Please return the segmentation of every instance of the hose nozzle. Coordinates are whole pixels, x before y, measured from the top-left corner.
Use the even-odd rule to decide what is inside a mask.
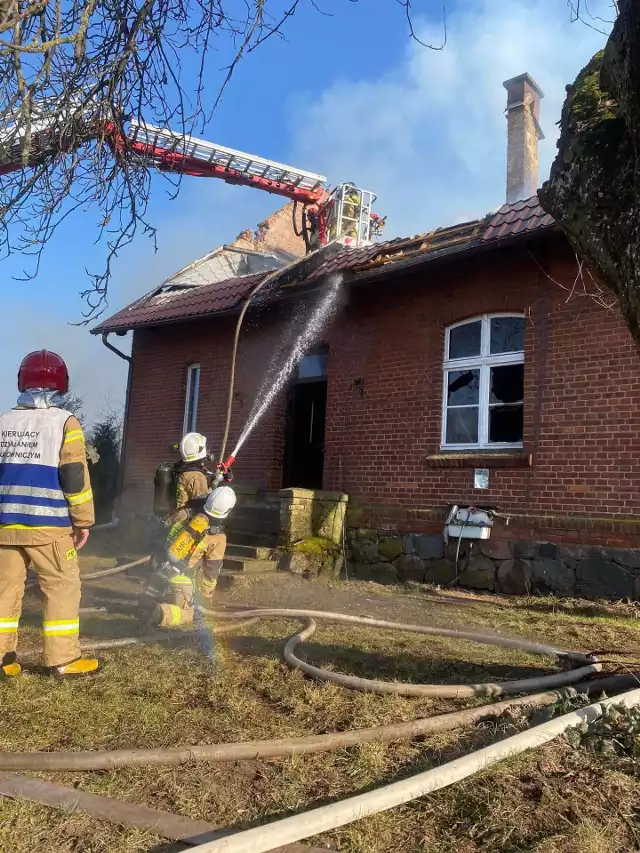
[[[235,461],[235,457],[233,455],[229,455],[226,460],[219,462],[217,466],[217,481],[219,482],[223,480],[226,482],[231,482],[233,478],[231,471],[231,467]]]

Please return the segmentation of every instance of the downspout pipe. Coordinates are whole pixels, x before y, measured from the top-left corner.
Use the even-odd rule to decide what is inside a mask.
[[[132,357],[126,354],[116,347],[108,340],[110,332],[103,332],[101,338],[103,345],[112,352],[128,363],[127,384],[126,389],[121,454],[116,493],[116,500],[119,502],[121,496],[125,465],[125,456],[127,443],[128,419],[130,404],[131,388],[132,366]],[[118,523],[114,506],[114,514],[113,523]]]

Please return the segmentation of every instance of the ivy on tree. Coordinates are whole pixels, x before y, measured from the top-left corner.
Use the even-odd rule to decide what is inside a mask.
[[[568,89],[562,113],[558,152],[548,180],[540,192],[541,204],[554,218],[579,256],[588,263],[597,278],[617,296],[623,317],[636,343],[640,347],[640,4],[635,0],[620,0],[618,15],[604,49],[595,55]]]

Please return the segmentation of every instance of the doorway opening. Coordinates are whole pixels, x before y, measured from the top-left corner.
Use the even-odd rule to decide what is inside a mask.
[[[289,391],[285,443],[283,482],[283,488],[295,487],[321,490],[323,481],[325,429],[327,394],[327,372],[328,350],[325,346],[315,350],[300,361],[296,375]]]

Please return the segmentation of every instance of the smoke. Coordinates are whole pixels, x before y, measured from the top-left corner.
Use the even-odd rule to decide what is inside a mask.
[[[100,269],[103,248],[93,245],[94,232],[75,217],[63,225],[46,247],[38,274],[34,280],[26,282],[11,280],[30,270],[28,257],[16,255],[3,262],[5,277],[5,302],[3,306],[3,358],[0,364],[0,412],[14,405],[17,394],[16,378],[19,364],[25,354],[33,350],[45,348],[58,352],[67,362],[75,394],[83,398],[86,421],[91,424],[106,410],[116,410],[124,405],[128,364],[102,345],[100,336],[91,335],[88,327],[70,325],[82,319],[83,304],[77,292],[90,285],[86,270]],[[282,204],[271,196],[213,181],[188,181],[176,200],[168,203],[159,181],[154,181],[155,200],[152,205],[151,220],[158,228],[158,251],[154,252],[152,241],[141,237],[123,251],[115,264],[109,297],[109,307],[101,319],[107,318],[164,281],[179,269],[218,246],[233,239],[242,230],[253,225]],[[126,338],[112,336],[113,344],[128,354],[131,346],[130,334]]]
[[[293,145],[290,161],[313,164],[313,168],[329,175],[332,182],[349,179],[378,194],[377,211],[388,216],[387,237],[410,235],[484,215],[504,203],[506,168],[506,95],[502,81],[528,71],[546,93],[541,105],[541,122],[546,138],[540,145],[540,182],[546,178],[553,157],[565,87],[604,43],[605,36],[579,22],[572,23],[567,3],[557,0],[471,0],[447,6],[447,44],[442,52],[430,51],[411,41],[396,65],[358,64],[342,71],[342,78],[329,80],[324,92],[305,93],[290,105]],[[442,36],[440,19],[416,21],[419,37],[427,43],[439,43]],[[611,0],[590,0],[590,14],[611,18]]]

